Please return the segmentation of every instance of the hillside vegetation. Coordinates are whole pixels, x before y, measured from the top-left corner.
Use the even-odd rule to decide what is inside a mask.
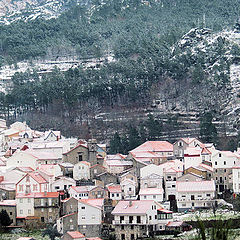
[[[196,29],[192,37],[200,41],[207,41],[202,38],[198,39],[195,33],[205,34],[202,29],[210,29],[207,34],[212,35],[226,29],[233,29],[239,17],[240,6],[237,0],[152,0],[148,1],[128,0],[109,0],[103,1],[93,0],[89,6],[75,6],[55,19],[46,20],[39,18],[28,22],[20,21],[7,25],[0,25],[0,65],[15,64],[19,61],[57,57],[65,55],[76,55],[80,58],[105,56],[110,53],[114,55],[116,61],[104,65],[96,69],[84,69],[80,66],[74,69],[70,69],[66,72],[60,72],[57,68],[52,72],[41,77],[35,72],[17,73],[13,78],[13,83],[6,94],[1,92],[1,114],[7,117],[13,113],[17,116],[31,111],[45,113],[52,109],[53,114],[70,119],[71,123],[82,121],[86,115],[93,114],[105,107],[121,106],[126,107],[147,106],[159,91],[178,96],[186,92],[186,89],[194,89],[199,94],[198,85],[203,92],[204,87],[224,94],[229,81],[229,66],[236,58],[225,58],[227,53],[238,57],[239,47],[220,37],[211,46],[211,56],[200,48],[194,50],[198,52],[194,55],[189,48],[183,47],[180,43],[181,38],[191,29]],[[200,104],[205,105],[206,111],[216,104],[212,101],[209,106],[204,101]],[[217,67],[209,69],[215,62],[219,62]],[[220,98],[216,96],[215,100]]]

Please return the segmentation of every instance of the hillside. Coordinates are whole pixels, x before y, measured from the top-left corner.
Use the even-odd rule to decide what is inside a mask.
[[[190,1],[176,0],[146,1],[128,0],[120,1],[113,0],[109,1],[90,1],[87,5],[81,4],[63,12],[59,17],[49,19],[39,18],[28,21],[17,21],[9,25],[0,25],[0,56],[2,84],[5,88],[1,95],[1,112],[3,117],[24,119],[41,128],[41,121],[47,122],[46,127],[56,127],[75,135],[96,135],[99,139],[108,138],[117,130],[123,134],[126,127],[130,124],[138,126],[146,120],[149,113],[163,123],[163,130],[159,132],[159,138],[168,137],[173,138],[182,134],[199,136],[199,117],[205,112],[211,111],[220,133],[233,136],[238,134],[239,125],[239,25],[235,25],[240,10],[237,1],[205,1]]]

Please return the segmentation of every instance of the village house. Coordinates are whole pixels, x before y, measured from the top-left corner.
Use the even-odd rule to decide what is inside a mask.
[[[16,195],[17,217],[18,219],[22,219],[33,216],[33,217],[37,218],[38,222],[42,224],[43,225],[50,223],[54,223],[59,217],[59,212],[60,214],[59,208],[60,204],[59,193],[53,192],[38,192],[36,193],[31,193],[25,194],[20,193]]]
[[[14,188],[6,186],[7,187],[3,186],[5,187],[0,187],[0,199],[5,200],[14,200],[16,195],[16,190],[15,186]]]
[[[81,233],[82,233],[87,237],[91,237],[100,236],[101,232],[102,222],[103,221],[104,199],[88,199],[86,200],[79,200],[78,205],[78,228]]]
[[[230,151],[216,151],[212,156],[212,157],[213,177],[215,181],[216,186],[216,190],[218,194],[222,194],[225,190],[233,190],[233,183],[231,178],[232,174],[232,170],[235,164],[240,160],[240,156],[236,153],[234,153]]]
[[[213,177],[213,168],[210,166],[203,163],[199,164],[198,166],[192,167],[185,169],[184,173],[186,174],[189,173],[199,176],[201,176],[203,179],[207,180],[211,180]]]
[[[27,173],[16,185],[16,194],[25,194],[36,193],[47,192],[50,190],[50,186],[48,181],[38,172],[30,172],[32,173]]]
[[[77,231],[69,231],[65,233],[62,239],[63,240],[84,240],[86,239],[84,235],[81,233]]]
[[[74,165],[81,161],[85,161],[90,163],[92,165],[98,164],[102,165],[103,163],[97,161],[97,141],[94,139],[90,139],[88,143],[83,143],[81,141],[78,145],[67,152],[65,153],[63,153],[63,161],[66,162],[72,163]]]
[[[127,179],[122,181],[120,182],[122,183],[120,183],[123,194],[124,199],[136,199],[137,195],[136,197],[137,187],[137,183],[131,180]]]
[[[121,187],[120,185],[111,185],[107,186],[107,187],[109,194],[109,196],[108,197],[113,200],[122,200],[123,198]]]
[[[69,189],[70,187],[75,186],[76,186],[76,181],[73,179],[68,177],[62,176],[60,177],[58,177],[51,185],[51,190],[54,192],[60,192],[65,190],[65,191]]]
[[[112,174],[106,171],[106,172],[101,173],[97,175],[96,175],[94,179],[101,181],[105,186],[112,183],[117,184],[118,182],[118,176],[114,174]]]
[[[17,218],[16,209],[16,200],[1,200],[0,203],[0,213],[2,210],[6,210],[6,211],[12,222],[12,225],[16,226],[16,216]]]
[[[120,201],[116,206],[112,212],[114,216],[113,225],[115,229],[115,235],[117,240],[131,240],[140,238],[145,237],[149,237],[153,236],[154,232],[157,231],[164,230],[168,222],[172,221],[172,212],[162,209],[162,206],[158,203],[152,200],[143,200],[133,201]]]
[[[106,157],[106,161],[104,163],[105,168],[106,166],[107,171],[113,174],[120,174],[126,170],[131,168],[132,166],[132,161],[126,160],[126,158],[127,156],[121,154],[118,154],[114,155],[107,155]]]
[[[61,139],[61,133],[62,132],[58,131],[48,130],[50,131],[45,131],[44,136],[44,140],[47,141],[57,141]]]
[[[62,209],[61,212],[62,217],[63,215],[67,215],[78,211],[78,200],[76,198],[70,197],[72,198],[68,198],[61,201],[62,206],[61,209]]]
[[[202,149],[199,147],[187,147],[184,151],[184,157],[183,161],[184,165],[184,169],[186,169],[190,167],[198,166],[201,162],[202,164],[202,159],[201,155]]]
[[[83,199],[104,198],[108,196],[107,190],[102,187],[98,186],[75,186],[77,187],[72,186],[69,190],[70,197],[74,197],[78,199]]]
[[[141,177],[140,180],[140,187],[141,189],[148,188],[162,188],[163,184],[163,175],[160,175],[153,173],[148,175],[144,177]]]
[[[173,144],[173,151],[174,157],[178,159],[183,160],[185,152],[185,150],[189,147],[194,148],[203,146],[203,145],[198,139],[194,138],[182,138],[178,140]]]
[[[160,188],[146,188],[140,189],[139,193],[140,199],[141,200],[153,200],[159,202],[163,202],[164,191],[162,187]]]
[[[129,170],[119,176],[120,182],[121,182],[127,179],[131,180],[137,183],[138,181],[137,177],[133,170],[131,170],[133,169]]]
[[[176,182],[178,177],[182,176],[183,172],[183,163],[179,160],[171,160],[173,161],[169,161],[158,166],[159,169],[160,167],[163,174],[164,185],[165,189],[164,188],[165,195],[165,200],[174,201],[176,198]]]
[[[214,180],[209,180],[211,181],[183,181],[177,182],[177,186],[176,191],[177,192],[176,197],[177,201],[178,211],[183,211],[191,209],[207,208],[211,208],[215,203],[215,189],[216,191]]]
[[[79,213],[75,212],[73,213],[72,213],[65,215],[61,217],[57,220],[57,229],[59,233],[64,234],[69,231],[77,231],[78,229],[78,214]]]
[[[96,164],[90,167],[90,178],[93,179],[94,179],[99,175],[106,172],[107,171],[105,167],[99,164]]]
[[[200,181],[204,180],[202,176],[197,175],[193,173],[187,173],[178,178],[177,179],[178,182],[183,181],[187,181],[185,182],[189,181],[192,182],[196,181]]]
[[[127,159],[132,159],[133,163],[133,167],[136,172],[138,178],[140,175],[140,169],[143,167],[153,163],[157,165],[158,165],[165,162],[173,157],[173,145],[170,143],[166,141],[148,141],[129,152]]]
[[[90,170],[91,164],[89,162],[83,161],[81,161],[79,162],[74,165],[73,172],[73,176],[74,180],[80,180],[84,179],[86,180],[90,179]]]

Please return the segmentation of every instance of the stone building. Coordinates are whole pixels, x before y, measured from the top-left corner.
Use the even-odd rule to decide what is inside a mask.
[[[3,200],[1,201],[0,202],[0,212],[5,209],[8,214],[12,222],[12,225],[16,225],[16,200]]]
[[[35,216],[39,217],[41,222],[46,224],[51,223],[55,223],[58,218],[59,218],[60,214],[60,207],[59,194],[57,191],[56,193],[52,193],[40,194],[40,195],[35,197],[34,200],[34,208]]]
[[[68,198],[61,201],[62,204],[62,208],[61,215],[67,215],[78,211],[78,200],[76,198],[70,197],[72,198]]]
[[[72,213],[63,216],[57,220],[57,227],[59,233],[64,234],[69,231],[77,231],[78,229],[78,213]]]
[[[99,164],[103,165],[102,160],[101,161],[97,159],[97,142],[95,139],[91,139],[86,143],[79,143],[78,145],[67,152],[65,153],[63,153],[63,162],[67,162],[72,164],[74,165],[81,161],[86,161],[90,163],[92,165]]]

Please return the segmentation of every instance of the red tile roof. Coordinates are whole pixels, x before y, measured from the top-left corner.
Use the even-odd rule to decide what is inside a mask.
[[[27,174],[34,179],[34,180],[40,184],[47,183],[49,183],[47,181],[40,173],[36,172],[32,172]]]
[[[82,199],[78,201],[84,203],[85,203],[92,206],[102,209],[102,208],[104,204],[104,198],[101,198],[97,199]]]
[[[122,192],[121,187],[120,185],[110,185],[112,186],[108,186],[107,188],[110,193],[121,193]]]
[[[215,190],[215,185],[214,180],[209,180],[211,181],[198,181],[180,182],[176,182],[176,188],[177,192],[214,192]]]
[[[118,203],[112,212],[113,215],[145,215],[149,209],[151,209],[153,204],[156,203],[155,201],[151,200],[138,200],[134,201],[120,201]],[[129,203],[131,202],[131,204]]]
[[[74,239],[81,238],[85,238],[85,236],[81,233],[77,231],[72,231],[70,233],[70,231],[66,233]]]
[[[142,152],[146,151],[157,152],[172,152],[173,150],[173,145],[167,141],[148,141],[144,143],[131,151],[132,152]]]

